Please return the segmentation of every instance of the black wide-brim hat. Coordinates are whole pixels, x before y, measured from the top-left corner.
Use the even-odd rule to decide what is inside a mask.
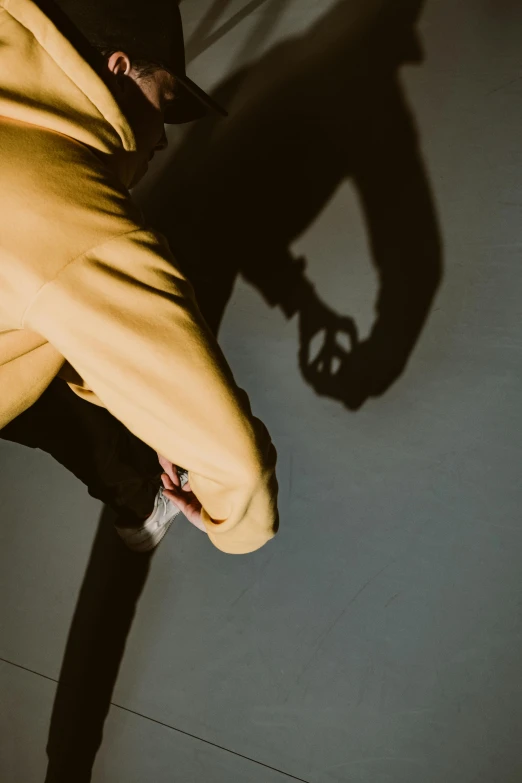
[[[172,106],[165,114],[165,123],[177,124],[199,119],[210,113],[216,113],[227,117],[227,112],[187,76],[182,22],[177,0],[35,0],[47,13],[54,3],[89,43],[97,49],[123,51],[135,60],[142,60],[162,66],[176,78],[179,88]]]

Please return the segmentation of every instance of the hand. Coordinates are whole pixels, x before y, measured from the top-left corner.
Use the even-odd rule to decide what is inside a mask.
[[[164,488],[164,494],[173,504],[177,506],[188,520],[190,522],[201,531],[207,532],[201,517],[201,511],[202,507],[196,496],[192,492],[188,481],[182,489],[176,466],[158,453],[158,459],[160,464],[164,471],[161,477]]]

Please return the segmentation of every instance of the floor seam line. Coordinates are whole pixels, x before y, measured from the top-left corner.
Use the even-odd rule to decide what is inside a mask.
[[[248,761],[255,764],[271,770],[300,783],[311,783],[311,782],[293,775],[271,766],[265,763],[244,755],[213,742],[202,738],[166,723],[113,702],[110,702],[112,706],[162,726],[191,738]]]
[[[310,783],[310,781],[300,778],[252,758],[244,755],[178,728],[136,711],[112,701],[110,701],[110,705],[121,710],[137,716],[143,719],[157,724],[183,735],[186,736],[230,754],[275,772],[299,783]],[[60,683],[59,679],[54,678],[4,658],[0,656],[0,661],[6,664],[22,670],[52,682],[59,686]]]
[[[0,661],[6,664],[30,673],[34,674],[34,675],[45,679],[55,683],[55,684],[59,684],[59,680],[55,678],[51,677],[40,672],[36,671],[7,659],[0,657]]]

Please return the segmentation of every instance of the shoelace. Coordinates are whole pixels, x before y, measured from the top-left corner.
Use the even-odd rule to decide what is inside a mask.
[[[170,507],[172,507],[172,511],[175,516],[181,513],[179,508],[176,504],[171,501],[164,495],[162,489],[161,494],[161,499],[163,503],[163,510],[165,514],[170,514]]]
[[[162,509],[162,516],[168,512],[169,502],[168,498],[166,498],[162,489],[160,497],[162,504],[163,508]]]

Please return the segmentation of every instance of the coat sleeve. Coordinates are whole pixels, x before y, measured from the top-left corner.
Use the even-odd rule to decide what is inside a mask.
[[[191,487],[203,506],[203,518],[211,541],[224,552],[241,554],[258,549],[274,535],[278,526],[275,451],[264,425],[252,415],[246,395],[236,385],[226,361],[197,308],[191,286],[177,270],[163,237],[141,229],[116,237],[67,264],[52,281],[45,282],[25,312],[24,326],[38,332],[57,348],[104,406],[139,438],[174,463],[189,470]]]

